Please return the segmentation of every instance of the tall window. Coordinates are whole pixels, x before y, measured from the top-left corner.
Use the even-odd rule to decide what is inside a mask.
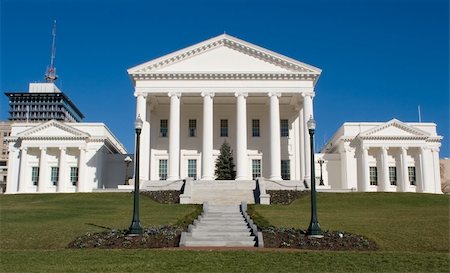
[[[39,177],[39,167],[32,167],[32,172],[31,179],[34,186],[38,185]]]
[[[280,133],[281,137],[288,137],[289,135],[289,129],[288,120],[286,119],[281,119],[280,122]]]
[[[410,166],[409,168],[408,166],[408,173],[410,184],[411,185],[415,186],[416,184],[416,170],[414,166]]]
[[[195,159],[188,159],[188,177],[195,179],[197,178],[197,160]]]
[[[228,137],[228,120],[226,119],[221,119],[220,122],[220,136],[223,137]]]
[[[290,160],[281,160],[281,176],[283,180],[290,180]]]
[[[195,137],[196,135],[196,119],[189,119],[189,137]]]
[[[396,168],[394,165],[393,167],[389,167],[389,175],[390,185],[394,185],[393,186],[397,185],[397,173]]]
[[[56,186],[58,182],[59,178],[59,168],[57,167],[51,167],[51,181],[54,186]]]
[[[76,186],[78,181],[78,167],[71,167],[70,170],[70,180],[73,186]]]
[[[167,137],[168,133],[168,120],[166,119],[161,119],[160,122],[160,136],[163,137]]]
[[[167,159],[160,159],[159,162],[159,179],[162,180],[167,180]]]
[[[375,187],[378,183],[377,168],[377,167],[369,167],[369,175],[370,185],[375,185]]]
[[[261,177],[261,160],[259,159],[253,159],[252,162],[252,178],[255,179],[259,177]]]
[[[255,137],[260,137],[260,120],[258,119],[253,119],[252,122],[252,136]]]

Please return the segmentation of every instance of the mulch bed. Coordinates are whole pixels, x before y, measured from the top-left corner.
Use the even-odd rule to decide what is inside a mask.
[[[144,228],[144,232],[142,236],[126,236],[126,230],[112,230],[99,233],[91,233],[89,232],[69,243],[68,248],[92,248],[115,249],[124,249],[147,248],[157,248],[178,247],[183,228],[171,226],[160,226],[154,227]]]
[[[304,230],[279,228],[270,227],[262,230],[264,243],[264,247],[269,248],[289,248],[313,250],[329,250],[362,251],[369,251],[378,250],[376,243],[362,236],[338,231],[323,231],[324,238],[310,238],[306,235]]]
[[[302,197],[309,196],[310,192],[309,191],[305,191],[285,190],[267,190],[267,194],[271,195],[270,196],[270,203],[273,204],[281,204],[286,205],[291,203],[295,200]]]
[[[150,198],[159,203],[166,204],[175,204],[179,203],[179,197],[181,193],[181,191],[177,190],[166,190],[164,191],[140,191],[140,195],[142,195]]]

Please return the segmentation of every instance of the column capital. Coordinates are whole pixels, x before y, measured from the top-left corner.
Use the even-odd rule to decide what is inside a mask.
[[[431,152],[439,152],[440,150],[440,148],[438,147],[434,147],[430,149],[433,151]]]
[[[401,147],[401,151],[404,152],[406,152],[408,149],[408,147]]]
[[[47,147],[39,147],[40,150],[46,152],[47,151]]]
[[[246,92],[235,92],[235,97],[243,96],[244,98],[248,97],[248,93]]]
[[[67,149],[67,147],[59,147],[57,148],[61,151],[66,151]]]
[[[148,93],[140,91],[135,91],[134,96],[137,97],[142,97],[147,98],[148,94]]]
[[[270,92],[267,94],[269,98],[270,97],[275,96],[279,98],[280,96],[281,98],[281,92]]]
[[[204,97],[208,96],[212,98],[215,96],[215,93],[211,91],[203,91],[202,93],[201,91],[201,96]]]
[[[180,93],[182,92],[169,92],[168,95],[168,97],[178,96],[176,97],[180,98],[182,94]]]
[[[316,97],[315,96],[315,93],[313,92],[303,92],[302,91],[301,96],[304,98],[308,96],[312,98]]]
[[[29,147],[20,147],[20,150],[26,152],[27,152],[28,148]]]
[[[381,151],[387,151],[389,148],[390,147],[382,146],[380,147]]]

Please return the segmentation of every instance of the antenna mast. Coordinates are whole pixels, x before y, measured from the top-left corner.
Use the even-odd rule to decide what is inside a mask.
[[[55,53],[56,47],[55,49],[56,30],[56,21],[55,19],[52,31],[52,37],[53,35],[52,43],[52,47],[51,56],[50,65],[51,66],[47,67],[47,70],[45,74],[45,80],[48,82],[53,83],[58,77],[56,74],[56,68],[54,67]]]

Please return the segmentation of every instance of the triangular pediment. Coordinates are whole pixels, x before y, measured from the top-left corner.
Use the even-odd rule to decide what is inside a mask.
[[[138,75],[158,73],[241,73],[256,74],[260,73],[273,74],[296,74],[309,75],[317,78],[322,73],[320,69],[279,54],[228,35],[224,34],[175,52],[137,66],[127,70],[130,75]]]
[[[52,120],[36,126],[18,134],[18,137],[23,138],[88,138],[90,135],[64,123]]]
[[[419,129],[404,123],[396,119],[393,119],[388,122],[384,124],[375,127],[360,134],[360,137],[364,138],[365,137],[422,137],[426,137],[430,134]]]

